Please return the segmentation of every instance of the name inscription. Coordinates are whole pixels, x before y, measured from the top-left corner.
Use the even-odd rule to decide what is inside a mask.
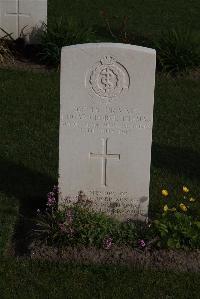
[[[81,132],[85,134],[92,134],[96,133],[107,134],[122,134],[126,135],[130,134],[132,130],[139,129],[151,129],[153,121],[151,116],[143,114],[136,109],[128,107],[118,106],[113,107],[111,106],[94,107],[82,106],[75,106],[72,111],[66,113],[61,116],[61,120],[63,125],[71,129],[77,129]]]

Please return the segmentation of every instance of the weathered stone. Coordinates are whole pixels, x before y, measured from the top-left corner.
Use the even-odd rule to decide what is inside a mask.
[[[154,50],[137,46],[107,43],[100,44],[87,44],[64,47],[62,51],[61,72],[61,96],[60,129],[59,174],[60,203],[71,204],[81,199],[87,199],[95,210],[102,211],[121,219],[146,219],[148,212],[151,150],[154,94],[156,54]]]
[[[35,32],[42,27],[42,23],[47,21],[47,0],[0,0],[0,27],[8,33],[15,39],[21,36],[19,34],[24,34],[28,40],[33,39],[33,34],[35,37]],[[5,33],[0,29],[0,37],[5,36]]]

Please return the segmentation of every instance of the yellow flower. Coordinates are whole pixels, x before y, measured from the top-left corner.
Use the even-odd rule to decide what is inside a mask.
[[[168,191],[163,189],[161,193],[162,193],[163,196],[168,196]]]
[[[188,209],[182,202],[179,206],[182,211],[186,212]]]
[[[176,208],[174,207],[170,210],[173,212],[177,211],[176,210]]]
[[[183,192],[188,193],[189,191],[189,189],[185,186],[183,186]]]
[[[163,208],[164,212],[167,212],[169,209],[167,205],[166,204]]]
[[[195,199],[191,197],[189,200],[191,202],[195,202]]]

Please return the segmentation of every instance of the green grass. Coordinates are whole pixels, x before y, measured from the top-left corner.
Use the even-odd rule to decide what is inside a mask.
[[[197,0],[186,1],[178,0],[174,1],[164,0],[134,0],[136,1],[130,0],[95,0],[91,1],[87,0],[76,0],[72,1],[68,0],[49,0],[48,11],[49,22],[51,23],[53,16],[67,18],[71,17],[75,20],[81,20],[90,26],[105,27],[99,11],[104,10],[111,16],[116,16],[120,19],[124,16],[129,17],[128,25],[129,31],[138,32],[141,34],[156,34],[167,28],[189,26],[199,34],[200,22],[199,14],[200,12],[200,2]]]
[[[174,200],[173,196],[180,196],[182,185],[189,185],[194,196],[200,198],[200,190],[199,186],[200,172],[199,166],[200,160],[200,140],[199,136],[200,126],[199,118],[200,114],[200,106],[198,98],[200,93],[199,80],[193,80],[185,77],[177,79],[168,78],[160,75],[157,79],[155,94],[153,137],[151,173],[150,198],[150,216],[160,212],[161,202],[159,194],[161,188],[169,190],[172,195],[169,198],[168,204],[173,204]]]
[[[56,263],[40,261],[16,260],[9,259],[5,260],[1,260],[0,275],[0,281],[1,299],[7,299],[16,298],[23,299],[50,298],[55,299],[68,298],[72,298],[76,299],[81,298],[110,298],[117,298],[121,299],[126,298],[157,298],[162,299],[171,298],[175,299],[192,298],[199,298],[199,294],[200,274],[188,273],[177,273],[157,271],[147,271],[135,269],[129,269],[121,267],[101,266],[85,266],[71,265],[63,263]]]
[[[0,88],[1,92],[0,111],[0,165],[1,169],[0,176],[0,255],[5,254],[9,247],[18,213],[30,216],[30,211],[37,208],[57,178],[58,150],[59,98],[59,73],[41,74],[24,71],[0,70]],[[7,298],[107,298],[199,298],[199,288],[200,278],[199,274],[192,274],[131,270],[126,268],[70,266],[66,264],[1,258],[0,263],[0,298]],[[161,213],[162,201],[160,195],[160,189],[164,187],[178,193],[183,183],[189,186],[192,191],[199,197],[200,191],[199,180],[200,176],[199,163],[200,151],[199,128],[199,101],[200,87],[199,82],[188,78],[175,79],[158,76],[156,86],[152,156],[151,179],[150,215]],[[173,198],[169,201],[173,203]]]
[[[41,74],[22,71],[0,70],[0,247],[0,256],[4,255],[9,248],[16,222],[20,214],[31,216],[31,211],[37,208],[44,199],[45,195],[57,180],[58,158],[59,95],[59,73]],[[0,260],[0,298],[4,299],[17,298],[21,299],[32,298],[159,298],[199,298],[200,275],[192,273],[179,273],[152,271],[144,271],[136,269],[103,266],[99,267],[68,265],[64,263],[2,258]],[[200,177],[200,140],[199,136],[200,128],[199,115],[200,107],[199,100],[200,88],[199,81],[184,77],[176,80],[162,76],[158,76],[156,86],[152,155],[150,195],[150,217],[160,213],[163,203],[160,196],[160,188],[168,188],[172,194],[178,195],[183,184],[188,185],[198,199],[200,195],[199,181]],[[189,27],[199,36],[200,20],[199,16],[200,8],[199,0],[184,1],[148,0],[139,1],[127,0],[99,0],[89,1],[48,0],[48,23],[53,22],[54,17],[72,18],[94,28],[104,36],[98,40],[105,40],[106,33],[105,24],[100,14],[101,9],[106,11],[109,16],[116,16],[113,26],[120,22],[125,15],[129,18],[127,29],[131,32],[147,36],[156,36],[163,30],[176,27]],[[174,200],[173,195],[169,200],[169,204],[173,204]]]
[[[38,205],[55,182],[57,182],[58,157],[59,93],[58,95],[59,85],[58,74],[45,75],[41,74],[34,74],[23,72],[0,70],[0,88],[1,92],[0,113],[0,170],[0,253],[8,242],[18,213],[26,215],[30,210],[30,204],[32,208]]]

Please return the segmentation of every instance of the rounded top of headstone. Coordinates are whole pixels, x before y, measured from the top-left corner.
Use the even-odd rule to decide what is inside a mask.
[[[63,51],[64,51],[70,48],[84,49],[91,48],[120,48],[137,51],[142,52],[144,52],[148,54],[152,54],[154,55],[156,54],[156,50],[154,49],[140,46],[128,44],[118,43],[112,43],[108,42],[110,43],[89,43],[72,45],[63,47],[62,50]]]

